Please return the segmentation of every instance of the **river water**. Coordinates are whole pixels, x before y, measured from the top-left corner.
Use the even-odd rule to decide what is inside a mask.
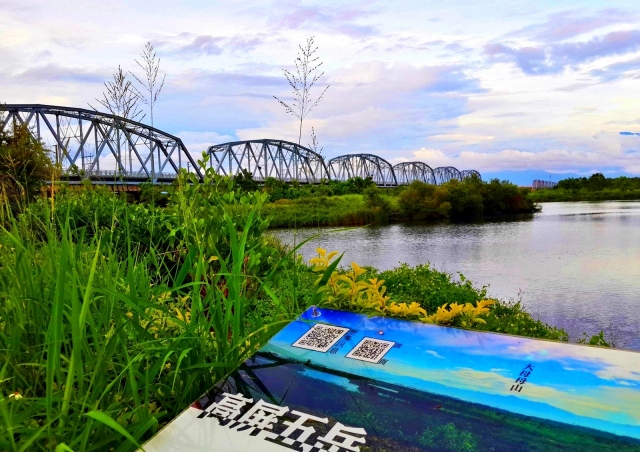
[[[314,255],[316,246],[345,253],[342,263],[354,262],[389,270],[402,262],[412,265],[427,263],[438,269],[454,274],[461,273],[477,286],[489,285],[489,296],[504,299],[521,297],[527,310],[543,321],[566,329],[573,341],[586,332],[594,335],[601,330],[615,337],[617,347],[640,350],[640,202],[603,202],[543,203],[541,213],[515,220],[461,224],[444,223],[432,224],[402,224],[339,230],[331,228],[293,230],[283,229],[271,231],[286,243],[299,242],[308,237],[319,234],[301,250],[306,260]]]

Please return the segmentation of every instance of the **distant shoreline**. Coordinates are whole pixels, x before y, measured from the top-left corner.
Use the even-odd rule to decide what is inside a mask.
[[[640,200],[640,189],[623,191],[615,190],[607,190],[591,192],[592,191],[580,191],[576,192],[571,190],[555,189],[539,189],[531,192],[530,197],[535,203],[552,202],[569,202],[592,201],[629,201]]]

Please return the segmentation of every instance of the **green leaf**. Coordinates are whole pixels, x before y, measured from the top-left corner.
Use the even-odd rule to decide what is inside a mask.
[[[87,413],[84,415],[104,424],[122,435],[126,438],[136,446],[144,451],[142,447],[123,427],[107,414],[100,411],[95,411],[95,410]]]

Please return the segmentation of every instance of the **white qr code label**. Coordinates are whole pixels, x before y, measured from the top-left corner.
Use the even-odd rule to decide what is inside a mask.
[[[302,348],[315,351],[326,352],[344,336],[350,329],[331,325],[316,324],[295,342],[291,345],[294,347]]]
[[[364,337],[345,357],[373,363],[378,363],[384,356],[395,344],[395,342]]]

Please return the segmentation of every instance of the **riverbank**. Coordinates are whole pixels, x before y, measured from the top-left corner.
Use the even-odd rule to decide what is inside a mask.
[[[540,189],[536,190],[531,193],[531,198],[535,203],[550,202],[566,202],[589,201],[640,200],[640,189],[629,189],[625,190],[615,189],[608,189],[597,191],[593,191],[585,189],[576,190],[570,189],[561,189]]]
[[[545,203],[541,212],[525,217],[491,221],[457,222],[451,221],[402,223],[345,229],[339,228],[280,229],[268,231],[285,243],[300,243],[307,238],[312,240],[300,249],[306,258],[313,256],[318,246],[345,251],[344,262],[353,261],[382,270],[392,270],[401,261],[413,267],[430,262],[433,268],[455,275],[459,272],[480,285],[487,284],[489,296],[501,299],[521,299],[528,312],[549,324],[564,328],[572,338],[580,338],[583,332],[603,331],[618,347],[640,350],[640,313],[637,295],[640,291],[640,201],[606,202]]]
[[[387,224],[398,217],[399,210],[398,206],[386,209],[370,206],[364,195],[352,194],[353,195],[308,197],[297,199],[281,199],[275,202],[266,204],[264,208],[265,215],[271,217],[270,228],[318,227],[327,226],[360,226],[374,223],[379,224]],[[391,206],[395,198],[387,197]]]
[[[270,226],[274,228],[337,226],[354,226],[372,224],[383,224],[430,220],[447,220],[468,221],[505,216],[534,213],[539,210],[530,197],[530,190],[521,188],[504,181],[493,180],[489,182],[470,179],[461,182],[455,180],[439,186],[430,185],[417,181],[407,186],[384,189],[378,188],[369,181],[361,180],[353,182],[335,183],[325,186],[293,187],[272,189],[267,183],[264,189],[274,201],[265,205],[265,213],[271,217]],[[349,194],[339,194],[340,183],[348,187]]]
[[[584,177],[580,178],[570,178],[562,180],[553,188],[549,189],[539,189],[534,191],[529,195],[534,202],[552,202],[585,201],[628,200],[640,200],[640,178],[619,177],[617,178],[606,178],[602,173],[595,173],[588,178]]]

